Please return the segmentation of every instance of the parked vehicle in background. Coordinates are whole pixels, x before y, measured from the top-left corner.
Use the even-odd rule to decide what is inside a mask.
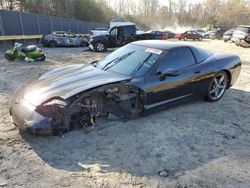
[[[183,33],[177,34],[176,33],[176,38],[180,40],[185,40],[190,39],[197,40],[195,39],[200,40],[204,39],[203,38],[203,36],[195,31],[189,30],[191,31],[187,31]]]
[[[166,40],[171,38],[175,38],[175,36],[176,34],[171,31],[167,30],[163,31],[165,30],[161,31],[151,31],[148,33],[152,34],[152,38],[151,36],[152,39],[161,40]]]
[[[207,34],[204,30],[198,29],[197,30],[193,30],[203,36],[203,38],[209,38],[208,32]]]
[[[174,32],[167,30],[163,30],[163,32],[167,34],[169,40],[170,39],[175,38],[175,34],[176,35]]]
[[[111,48],[120,47],[131,42],[138,40],[144,40],[148,39],[149,40],[154,39],[152,34],[147,32],[145,32],[136,27],[135,23],[122,21],[117,20],[119,21],[114,21],[110,22],[110,27],[109,31],[105,33],[105,35],[90,36],[88,43],[89,43],[89,47],[90,49],[98,52],[102,52],[107,50],[107,48]]]
[[[213,40],[216,39],[221,40],[223,38],[223,34],[228,30],[225,28],[218,28],[218,29],[211,32],[210,31],[209,38]]]
[[[167,40],[168,38],[168,34],[166,32],[160,31],[151,31],[150,34],[152,34],[152,39],[159,40]]]
[[[227,31],[223,34],[223,38],[224,42],[230,41],[235,30],[235,28],[233,28]]]
[[[245,47],[250,47],[250,34],[249,34],[244,38],[245,39],[241,41],[240,46]]]
[[[210,33],[214,31],[209,30],[211,31],[209,31],[205,32],[205,38],[209,39],[210,37]]]
[[[120,22],[122,24],[119,24],[119,22],[115,22],[111,25],[111,28],[107,33],[106,35],[102,35],[94,36],[90,37],[89,42],[89,47],[90,49],[98,52],[102,52],[107,50],[107,48],[118,47],[120,47],[124,45],[133,41],[137,40],[136,27],[134,23],[128,22]]]
[[[237,45],[240,45],[241,41],[244,40],[247,35],[250,34],[250,25],[241,25],[237,27],[234,32],[231,40]]]
[[[39,48],[35,45],[24,46],[23,44],[19,43],[15,43],[13,48],[8,49],[5,53],[4,55],[6,59],[10,61],[14,61],[16,59],[22,61],[30,62],[37,61],[43,61],[46,59],[46,55],[44,51],[43,50]]]
[[[42,44],[46,47],[82,47],[87,46],[87,41],[83,37],[75,35],[74,33],[65,31],[55,31],[50,34],[46,35],[43,36],[42,40]]]
[[[91,29],[89,33],[90,37],[91,36],[106,35],[109,29],[107,28],[93,28],[95,29]]]

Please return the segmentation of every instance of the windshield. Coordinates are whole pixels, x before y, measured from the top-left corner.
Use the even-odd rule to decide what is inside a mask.
[[[96,66],[97,67],[105,71],[109,71],[118,73],[126,75],[137,76],[141,76],[145,75],[154,64],[155,64],[162,52],[162,51],[158,49],[154,49],[146,47],[139,46],[131,44],[129,44],[115,51],[102,60],[97,63]]]

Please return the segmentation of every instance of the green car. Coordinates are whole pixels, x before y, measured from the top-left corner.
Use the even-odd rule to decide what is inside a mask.
[[[26,47],[23,47],[23,44],[19,43],[15,43],[13,48],[10,49],[5,52],[5,58],[10,61],[14,61],[15,59],[23,61],[24,60],[27,62],[39,61],[43,61],[46,59],[46,55],[44,51],[39,48],[35,45],[31,45]]]

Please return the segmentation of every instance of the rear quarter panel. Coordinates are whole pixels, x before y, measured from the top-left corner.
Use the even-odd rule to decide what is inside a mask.
[[[234,85],[238,78],[241,70],[241,61],[239,57],[240,56],[230,54],[220,53],[215,52],[207,59],[203,62],[200,63],[202,67],[204,80],[205,80],[207,84],[213,76],[214,77],[217,73],[221,71],[225,71],[228,73],[230,82],[229,88],[230,87],[233,85]]]

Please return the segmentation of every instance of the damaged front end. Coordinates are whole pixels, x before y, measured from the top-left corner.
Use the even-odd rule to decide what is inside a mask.
[[[77,129],[82,128],[88,131],[93,129],[95,125],[97,125],[96,121],[98,117],[114,118],[124,120],[135,117],[141,114],[143,110],[143,101],[142,103],[143,96],[140,91],[137,87],[120,84],[113,84],[102,86],[97,88],[72,97],[68,100],[68,104],[60,114],[59,116],[57,115],[53,124],[57,134],[63,131],[66,132]]]
[[[60,97],[54,97],[45,101],[36,107],[34,111],[30,111],[31,114],[24,118],[25,122],[18,121],[17,119],[22,119],[22,114],[18,114],[16,109],[12,107],[10,111],[14,123],[22,130],[26,130],[33,133],[40,134],[51,134],[56,135],[83,128],[87,131],[92,130],[97,124],[97,119],[107,118],[111,119],[114,118],[122,120],[126,120],[138,116],[143,112],[144,94],[138,87],[127,85],[123,83],[117,83],[115,84],[110,84],[95,88],[73,96],[65,100]]]

